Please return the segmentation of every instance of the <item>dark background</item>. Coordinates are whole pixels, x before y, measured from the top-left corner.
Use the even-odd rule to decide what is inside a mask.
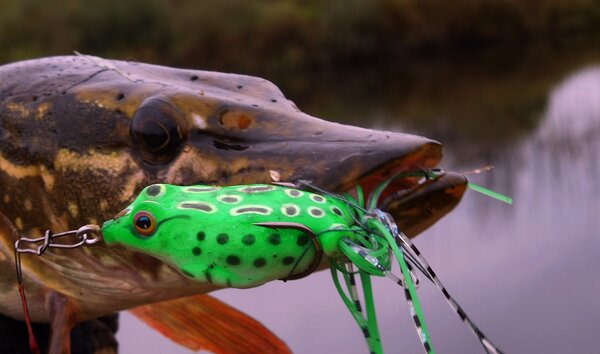
[[[509,353],[598,353],[595,336],[600,324],[599,232],[596,221],[600,208],[600,21],[599,1],[425,0],[242,1],[140,0],[73,1],[0,0],[0,63],[77,52],[111,58],[137,60],[156,64],[257,75],[271,80],[305,112],[329,120],[375,128],[424,134],[445,144],[444,168],[461,172],[492,163],[497,168],[483,175],[469,175],[474,182],[512,196],[516,203],[511,207],[469,191],[458,208],[416,241],[451,292],[495,343]],[[251,290],[224,290],[214,295],[259,318],[298,353],[367,352],[361,335],[338,297],[326,271],[299,281],[271,284]],[[484,353],[473,337],[452,313],[436,290],[425,283],[420,292],[434,347],[441,353]],[[383,278],[374,284],[385,352],[420,353],[401,291]],[[185,353],[125,314],[120,335],[122,353]]]

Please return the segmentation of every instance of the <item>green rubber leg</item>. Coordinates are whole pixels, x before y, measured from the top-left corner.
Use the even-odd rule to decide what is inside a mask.
[[[470,182],[468,184],[468,188],[475,191],[500,201],[504,202],[508,204],[512,204],[513,202],[512,198],[503,195],[499,193],[495,192],[483,187]]]
[[[370,335],[372,325],[369,324],[357,309],[354,303],[346,295],[342,288],[338,278],[336,260],[331,259],[330,268],[334,284],[340,296],[357,324],[362,330],[369,349],[371,353],[379,354],[383,354],[380,342]],[[377,328],[375,328],[375,333],[378,333]],[[374,305],[371,309],[374,310]],[[372,296],[371,301],[372,303]]]
[[[366,308],[367,318],[368,319],[369,339],[370,341],[374,342],[374,346],[380,351],[377,352],[382,353],[381,343],[380,336],[378,328],[376,315],[371,284],[370,275],[364,271],[360,270],[360,274]]]
[[[430,341],[430,336],[425,323],[424,317],[416,291],[402,251],[396,244],[392,236],[384,225],[380,222],[370,218],[368,221],[369,226],[378,231],[386,239],[392,250],[392,251],[400,266],[406,286],[405,290],[405,294],[412,313],[414,323],[426,353],[433,354],[434,351]]]
[[[365,203],[363,191],[362,187],[359,185],[357,185],[356,188],[356,192],[357,194],[356,199],[358,203],[359,206],[363,208],[365,207]]]

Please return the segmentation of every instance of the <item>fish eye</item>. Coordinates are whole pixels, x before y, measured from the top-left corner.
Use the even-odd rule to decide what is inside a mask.
[[[140,211],[135,214],[133,220],[134,226],[136,231],[141,235],[145,236],[149,236],[153,234],[156,228],[156,222],[154,217],[151,213],[144,211]]]
[[[151,164],[161,164],[170,161],[180,150],[185,139],[183,131],[176,121],[176,117],[181,115],[171,104],[159,99],[151,99],[145,102],[137,109],[132,118],[130,132],[135,146],[138,150],[143,160]]]

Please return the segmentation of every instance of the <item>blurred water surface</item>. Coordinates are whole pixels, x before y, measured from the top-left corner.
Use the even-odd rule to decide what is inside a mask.
[[[417,238],[417,244],[457,300],[495,343],[508,353],[597,353],[595,334],[600,325],[600,279],[596,267],[600,267],[600,240],[598,221],[600,206],[600,186],[597,178],[600,168],[600,54],[595,50],[572,51],[542,47],[509,56],[494,52],[487,57],[450,59],[445,61],[416,64],[409,71],[400,63],[394,68],[370,67],[328,75],[279,78],[274,80],[304,111],[326,119],[382,129],[419,133],[443,142],[446,148],[442,167],[459,172],[493,163],[496,169],[485,174],[469,176],[472,181],[513,197],[516,204],[509,206],[469,191],[457,209]],[[367,353],[361,334],[336,293],[327,271],[297,281],[271,283],[252,290],[222,290],[213,295],[257,318],[287,342],[295,353]],[[401,290],[385,278],[375,281],[376,303],[384,348],[389,353],[421,353]],[[434,345],[439,353],[484,353],[476,340],[447,306],[441,294],[432,286],[424,283],[419,292]],[[154,335],[145,336],[147,330],[130,315],[122,315],[121,352],[186,353],[190,352]]]

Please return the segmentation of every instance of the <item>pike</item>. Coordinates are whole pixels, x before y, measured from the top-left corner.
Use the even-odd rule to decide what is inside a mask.
[[[419,136],[366,129],[328,122],[303,113],[270,82],[256,77],[158,66],[79,55],[25,61],[0,66],[0,313],[18,320],[23,319],[14,266],[13,249],[15,229],[33,237],[42,235],[43,230],[66,230],[108,219],[127,206],[144,187],[156,183],[183,185],[231,185],[270,182],[270,170],[277,170],[285,181],[307,180],[328,190],[344,192],[359,184],[367,193],[385,179],[400,172],[435,168],[442,156],[440,143]],[[287,347],[265,328],[245,315],[205,294],[220,287],[214,284],[195,284],[171,266],[149,256],[128,249],[99,246],[70,250],[50,249],[41,257],[22,257],[22,271],[28,296],[31,319],[35,322],[49,323],[52,329],[48,352],[53,353],[70,353],[69,332],[76,323],[123,310],[137,308],[133,312],[155,327],[160,327],[177,342],[193,349],[205,348],[219,352],[240,352],[245,350],[287,352]],[[392,215],[400,228],[411,237],[423,231],[456,206],[465,191],[467,180],[459,174],[448,173],[432,181],[411,177],[399,179],[390,187],[383,208]],[[189,320],[198,325],[175,334],[174,328]],[[232,342],[231,337],[241,333],[247,337],[248,343]],[[209,322],[215,331],[204,331],[203,324]],[[154,303],[151,310],[143,305]]]

